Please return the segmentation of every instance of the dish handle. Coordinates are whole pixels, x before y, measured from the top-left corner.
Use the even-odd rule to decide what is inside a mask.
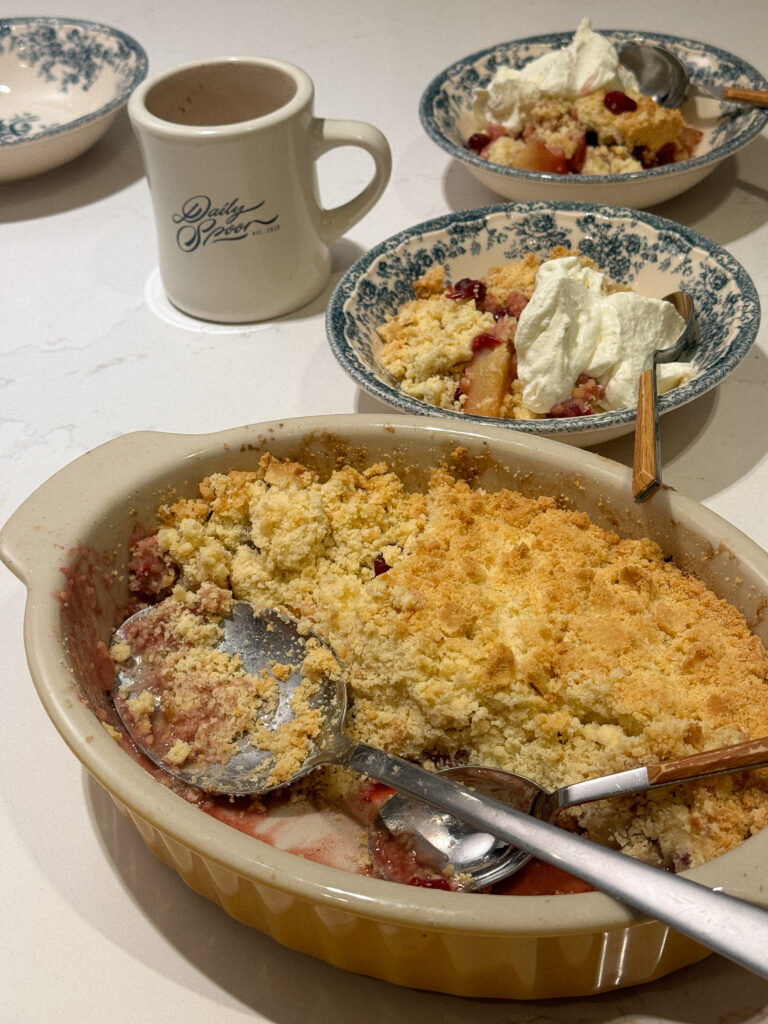
[[[62,553],[62,563],[67,550],[93,519],[92,508],[104,508],[105,491],[111,490],[116,479],[135,479],[140,486],[149,471],[145,467],[152,465],[156,473],[159,452],[164,460],[172,461],[190,449],[190,435],[140,431],[122,435],[88,451],[61,469],[37,488],[10,517],[0,531],[0,558],[15,576],[28,586],[36,571],[51,566],[51,546],[58,546]]]

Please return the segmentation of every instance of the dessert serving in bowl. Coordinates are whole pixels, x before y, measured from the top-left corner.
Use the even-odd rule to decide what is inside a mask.
[[[494,145],[502,151],[494,163],[483,149],[467,142],[488,129],[484,97],[496,75],[505,75],[573,44],[574,33],[559,33],[502,43],[454,62],[431,82],[420,100],[421,123],[432,140],[496,193],[511,200],[552,199],[601,202],[643,208],[669,200],[697,184],[726,158],[746,146],[768,123],[767,110],[731,102],[722,103],[701,90],[729,85],[764,90],[768,82],[755,68],[732,54],[698,41],[654,33],[601,29],[596,34],[618,52],[625,46],[641,42],[662,47],[680,59],[687,69],[692,86],[678,113],[638,110],[636,100],[622,98],[624,84],[616,74],[607,82],[609,113],[605,113],[602,94],[595,110],[593,99],[577,95],[593,77],[595,69],[586,66],[574,89],[565,91],[568,109],[540,108],[525,132],[535,139],[525,149],[504,139]],[[581,116],[590,147],[596,154],[584,167],[584,145],[578,146],[576,160],[567,141],[562,149],[564,127],[571,133]],[[496,115],[517,128],[518,114],[529,106],[527,94]],[[629,119],[629,130],[613,133],[612,118]],[[608,152],[612,147],[596,143],[622,141],[621,159]],[[687,128],[682,136],[672,123],[673,115]],[[562,83],[554,83],[554,96],[563,94]],[[657,121],[651,132],[647,131],[649,121]],[[578,111],[570,100],[576,95]]]
[[[217,809],[176,790],[131,753],[111,704],[115,670],[106,645],[137,598],[136,584],[149,593],[166,563],[145,540],[154,538],[185,561],[186,586],[201,572],[217,572],[216,544],[241,531],[253,502],[265,498],[259,531],[238,555],[239,570],[253,583],[259,580],[258,551],[272,550],[284,570],[299,573],[332,540],[345,536],[353,509],[365,537],[383,527],[376,512],[380,495],[397,493],[383,463],[406,487],[415,525],[423,520],[422,493],[439,465],[452,473],[463,502],[513,489],[503,506],[507,527],[528,516],[528,501],[585,538],[587,513],[605,543],[655,561],[653,541],[660,544],[659,571],[682,582],[694,573],[718,598],[690,583],[706,607],[722,598],[733,604],[725,619],[759,661],[766,632],[760,613],[768,590],[768,557],[720,518],[674,492],[663,492],[641,507],[632,505],[629,470],[592,455],[490,425],[473,425],[467,432],[442,419],[419,417],[338,416],[269,423],[198,436],[145,433],[123,436],[83,456],[43,485],[6,524],[0,537],[1,557],[28,586],[25,638],[30,668],[40,699],[66,742],[142,834],[150,849],[177,870],[187,883],[233,916],[284,943],[346,969],[402,984],[471,996],[534,998],[580,995],[650,980],[706,955],[704,948],[664,925],[636,914],[598,891],[532,896],[460,893],[393,883],[341,868],[333,853],[333,827],[308,820],[291,832],[300,803],[260,839],[243,830],[243,805]],[[759,904],[768,832],[761,832],[684,873],[692,879]],[[447,648],[472,626],[455,601],[440,621]],[[375,591],[399,574],[395,543],[383,547],[391,569],[363,573]],[[727,695],[698,724],[679,723],[687,743],[701,742]],[[627,569],[617,583],[626,600],[643,595],[643,572]],[[584,726],[607,741],[612,733],[602,708]],[[328,581],[341,617],[353,584]],[[395,596],[400,614],[419,610],[402,586]],[[329,480],[326,530],[315,485]],[[711,655],[699,648],[689,652],[692,668]],[[668,609],[662,623],[671,636],[679,626]],[[524,544],[509,556],[525,562]],[[439,531],[427,539],[432,548],[441,541]],[[496,658],[501,675],[512,662]],[[307,831],[320,827],[313,846]]]
[[[135,88],[146,77],[148,62],[144,50],[135,40],[118,29],[88,21],[54,17],[0,18],[0,78],[3,84],[0,123],[0,182],[9,182],[37,175],[66,163],[83,153],[104,134]]]
[[[692,295],[698,326],[659,399],[660,414],[679,407],[717,386],[743,360],[756,336],[761,312],[756,291],[747,273],[728,252],[692,230],[652,214],[585,203],[534,202],[496,205],[446,215],[405,230],[366,252],[345,274],[331,297],[325,321],[333,353],[349,376],[371,395],[405,412],[442,415],[458,422],[495,423],[513,431],[551,437],[582,447],[598,444],[635,429],[637,385],[653,335],[643,336],[643,326],[658,320],[657,349],[675,341],[675,322],[662,299],[679,289]],[[488,400],[488,374],[472,382],[485,361],[500,379],[495,402]],[[481,388],[480,400],[472,400],[473,382]]]

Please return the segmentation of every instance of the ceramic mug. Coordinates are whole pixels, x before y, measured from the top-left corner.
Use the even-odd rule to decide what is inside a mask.
[[[264,320],[296,310],[320,294],[331,276],[329,245],[365,215],[380,197],[389,179],[392,159],[386,139],[376,128],[364,122],[315,118],[313,114],[314,83],[302,69],[283,61],[252,57],[230,57],[187,63],[150,77],[132,95],[127,109],[138,140],[150,188],[156,224],[161,278],[169,300],[182,311],[201,319],[232,323]],[[333,209],[323,209],[318,200],[316,161],[323,153],[340,146],[359,146],[373,157],[375,168],[371,181],[356,197]]]

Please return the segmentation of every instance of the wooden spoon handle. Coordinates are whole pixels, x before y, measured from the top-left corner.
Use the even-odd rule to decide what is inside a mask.
[[[743,102],[762,107],[768,107],[768,90],[747,89],[731,87],[723,87],[723,99]]]
[[[718,773],[759,767],[768,765],[768,736],[731,746],[704,752],[680,759],[647,766],[648,779],[651,785],[662,785]]]
[[[643,501],[657,489],[661,482],[656,457],[656,423],[653,378],[653,368],[649,368],[642,373],[639,383],[633,466],[633,495],[636,501]]]

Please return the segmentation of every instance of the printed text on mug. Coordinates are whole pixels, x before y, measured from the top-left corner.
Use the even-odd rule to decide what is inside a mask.
[[[253,234],[262,234],[265,230],[274,231],[279,229],[277,213],[273,217],[251,216],[265,206],[265,200],[248,207],[237,197],[216,206],[208,196],[200,194],[189,198],[182,204],[181,211],[172,215],[173,223],[179,225],[176,235],[178,247],[185,252],[192,252],[211,243],[242,240]]]

